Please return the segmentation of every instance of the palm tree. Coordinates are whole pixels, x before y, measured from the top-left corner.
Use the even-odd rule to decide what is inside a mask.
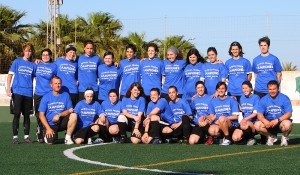
[[[297,67],[295,64],[294,66],[292,62],[287,62],[289,63],[282,63],[283,71],[297,71]]]
[[[163,40],[159,40],[157,39],[153,41],[157,43],[161,46],[160,47],[161,50],[159,54],[160,58],[165,58],[166,53],[165,53],[168,48],[172,46],[178,48],[180,52],[180,55],[178,55],[182,58],[186,58],[185,57],[187,53],[191,48],[196,47],[189,41],[192,39],[184,40],[184,36],[182,34],[181,36],[175,35],[176,36],[171,36],[167,37],[165,41]]]
[[[26,15],[26,12],[21,11],[17,11],[10,8],[9,7],[0,5],[0,42],[0,57],[1,73],[6,72],[14,59],[18,56],[20,56],[22,52],[22,45],[26,42],[27,42],[31,32],[33,32],[30,25],[23,25],[19,24],[20,19]]]
[[[139,34],[135,32],[133,33],[129,33],[129,36],[123,38],[124,45],[130,44],[134,44],[136,47],[136,57],[141,58],[147,57],[145,48],[146,44],[145,40],[144,42],[145,36],[145,34],[143,33]],[[124,50],[125,52],[125,49]]]

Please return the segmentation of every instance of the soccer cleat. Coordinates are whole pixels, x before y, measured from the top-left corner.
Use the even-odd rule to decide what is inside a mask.
[[[28,137],[24,139],[24,142],[27,143],[32,143],[32,139],[31,141],[30,137]]]
[[[208,137],[205,143],[205,145],[209,145],[213,144],[213,138],[212,137]]]
[[[71,145],[75,143],[71,140],[73,139],[65,139],[65,144],[67,145]]]
[[[161,144],[163,142],[159,139],[157,138],[153,140],[152,144]]]
[[[220,145],[227,146],[231,144],[231,141],[225,138],[224,137],[222,143],[220,143]]]
[[[122,144],[127,142],[127,138],[125,137],[121,137],[119,143],[121,143]]]
[[[256,140],[253,138],[252,138],[248,140],[246,145],[251,146],[256,144]]]
[[[88,138],[87,143],[89,145],[93,144],[93,142],[92,138]]]
[[[288,137],[282,136],[281,140],[281,144],[279,145],[284,146],[288,146]]]
[[[271,146],[275,145],[274,144],[274,138],[271,136],[269,136],[267,141],[266,145]]]
[[[116,144],[119,144],[120,142],[120,137],[113,137],[113,141],[112,142]]]
[[[94,140],[93,143],[94,144],[99,144],[104,143],[103,139],[99,138],[98,138]]]
[[[20,144],[19,139],[17,138],[13,138],[13,144]]]

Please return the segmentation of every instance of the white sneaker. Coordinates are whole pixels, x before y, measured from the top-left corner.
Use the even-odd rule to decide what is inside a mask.
[[[247,143],[248,146],[251,146],[256,144],[256,140],[253,138],[252,138],[248,140]]]
[[[97,139],[93,141],[93,144],[100,144],[105,142],[100,138],[97,138]]]
[[[269,136],[267,141],[266,145],[271,146],[275,145],[274,144],[274,138],[271,136]]]
[[[67,145],[71,145],[75,143],[71,140],[73,139],[65,139],[65,144]]]
[[[281,141],[281,146],[288,146],[288,137],[282,136]]]
[[[88,138],[87,144],[89,145],[93,144],[92,138]]]
[[[273,139],[273,143],[277,142],[277,140],[278,140],[276,135],[271,135],[271,136]]]
[[[227,146],[231,144],[231,141],[225,138],[224,137],[222,143],[220,143],[220,145]]]

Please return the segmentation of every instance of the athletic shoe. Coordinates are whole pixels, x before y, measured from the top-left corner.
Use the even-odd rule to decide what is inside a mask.
[[[121,137],[120,140],[119,144],[120,142],[122,144],[127,142],[127,137]]]
[[[248,140],[246,145],[251,146],[256,144],[256,140],[253,138],[252,138]]]
[[[93,144],[100,144],[105,142],[100,138],[97,138],[97,139],[93,141]]]
[[[155,140],[154,138],[152,144],[161,144],[162,142],[160,139],[156,138]]]
[[[24,139],[24,142],[27,143],[32,143],[32,139],[31,141],[30,137],[28,137]]]
[[[73,139],[65,139],[65,144],[67,145],[71,145],[75,143],[71,140]]]
[[[227,146],[231,144],[231,141],[225,138],[224,137],[222,143],[220,143],[220,145]]]
[[[87,143],[89,145],[93,144],[93,142],[92,138],[88,138]]]
[[[187,144],[189,143],[187,139],[181,139],[177,142],[180,144],[188,145]]]
[[[205,143],[205,145],[209,145],[213,144],[213,139],[210,135],[210,137],[208,137]]]
[[[112,142],[116,144],[119,144],[120,142],[120,137],[113,137],[113,141]]]
[[[17,138],[13,138],[13,144],[20,144],[19,139]]]
[[[277,141],[277,137],[276,137],[273,135],[271,135],[270,137],[269,135],[266,145],[271,146],[273,146],[276,141]]]
[[[288,137],[282,136],[281,139],[281,146],[288,146]]]

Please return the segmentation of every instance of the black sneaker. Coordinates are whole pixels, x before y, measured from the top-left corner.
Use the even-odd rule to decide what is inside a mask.
[[[27,143],[32,143],[32,139],[31,141],[30,137],[28,137],[24,139],[24,142]]]
[[[122,143],[126,143],[127,139],[126,137],[121,137],[119,143],[124,144]]]
[[[17,138],[13,138],[13,144],[20,144],[19,139]]]
[[[163,142],[159,139],[157,138],[153,140],[152,144],[161,144]]]

